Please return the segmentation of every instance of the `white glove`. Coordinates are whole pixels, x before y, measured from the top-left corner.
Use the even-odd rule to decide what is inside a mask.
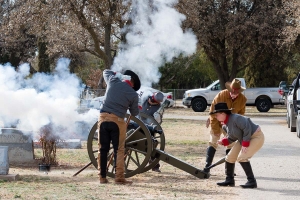
[[[124,75],[119,72],[115,72],[115,76],[121,80],[131,80],[131,76],[127,75]]]
[[[129,80],[130,81],[131,80],[131,76],[127,75],[122,75],[122,80]]]

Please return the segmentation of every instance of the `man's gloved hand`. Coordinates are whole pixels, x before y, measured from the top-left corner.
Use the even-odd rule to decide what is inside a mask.
[[[220,137],[221,135],[221,133],[215,133],[213,134],[217,137]]]
[[[130,81],[131,80],[131,76],[127,75],[123,75],[122,78],[122,80],[129,80]]]
[[[217,144],[222,145],[224,145],[221,139],[217,141]]]
[[[209,117],[206,122],[206,128],[208,128],[210,124],[210,117]]]
[[[131,80],[131,76],[127,75],[124,75],[119,72],[115,72],[115,76],[121,80]]]

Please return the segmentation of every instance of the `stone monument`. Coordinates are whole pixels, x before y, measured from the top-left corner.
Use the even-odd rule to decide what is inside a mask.
[[[18,129],[12,128],[3,128],[1,129],[0,140],[0,146],[7,146],[8,148],[8,152],[9,164],[23,165],[24,164],[32,164],[34,161],[33,143],[32,136],[31,132],[22,131]]]
[[[8,151],[8,146],[0,146],[0,175],[7,175],[9,171],[9,166]]]

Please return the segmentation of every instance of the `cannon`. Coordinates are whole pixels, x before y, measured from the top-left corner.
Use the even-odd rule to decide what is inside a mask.
[[[138,118],[127,114],[125,119],[129,125],[127,129],[125,144],[125,153],[124,157],[125,167],[125,178],[131,177],[140,173],[143,173],[151,169],[160,161],[165,162],[188,173],[201,179],[209,178],[210,174],[187,163],[165,152],[165,136],[163,130],[158,122],[151,116],[144,113],[140,113],[140,117],[147,118],[147,122],[151,121],[150,125],[144,123]],[[87,141],[87,151],[91,162],[72,176],[75,176],[90,165],[93,164],[97,169],[98,143],[98,138],[97,121],[90,131]],[[112,144],[108,155],[107,172],[107,176],[114,178],[115,176],[115,157],[113,151]],[[130,123],[135,123],[135,126],[131,126]]]
[[[124,157],[125,167],[125,178],[131,177],[137,174],[145,172],[151,169],[160,161],[165,162],[188,173],[201,179],[210,177],[210,174],[203,171],[173,156],[169,154],[164,151],[165,147],[165,136],[163,131],[161,127],[158,123],[155,123],[155,119],[151,116],[141,113],[140,115],[144,117],[149,118],[153,120],[155,128],[154,133],[150,132],[148,127],[139,119],[133,116],[126,115],[126,119],[129,119],[137,124],[137,128],[133,129],[128,129],[125,144],[125,153]],[[90,131],[88,136],[87,145],[88,156],[89,156],[91,162],[75,174],[72,176],[75,176],[90,165],[93,164],[97,169],[98,139],[97,124],[96,122]],[[107,169],[108,169],[107,176],[114,178],[115,174],[115,166],[113,150],[112,145],[108,154],[108,158]]]

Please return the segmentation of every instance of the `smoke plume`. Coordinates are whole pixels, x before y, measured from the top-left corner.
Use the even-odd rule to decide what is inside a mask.
[[[130,13],[128,13],[130,23],[123,30],[126,34],[126,43],[120,46],[120,51],[114,62],[112,69],[121,72],[127,69],[131,69],[139,75],[143,85],[147,86],[151,86],[151,83],[157,83],[161,75],[157,70],[167,62],[171,62],[173,58],[181,54],[185,55],[189,55],[195,52],[197,40],[194,34],[189,30],[183,31],[181,27],[183,20],[185,20],[185,16],[177,11],[174,7],[178,0],[133,0],[132,3]]]
[[[30,69],[28,64],[23,64],[19,66],[17,70],[9,64],[4,65],[0,65],[0,121],[3,127],[15,127],[19,129],[33,131],[33,133],[38,134],[40,128],[48,124],[52,124],[60,129],[55,134],[59,135],[62,139],[67,139],[74,136],[78,128],[75,126],[76,122],[96,123],[98,115],[97,110],[91,110],[84,114],[79,114],[77,111],[79,103],[80,89],[81,82],[76,75],[70,74],[68,67],[71,60],[64,58],[58,60],[56,68],[52,74],[37,73],[30,77],[29,69]],[[33,135],[34,138],[40,137],[38,135]]]

